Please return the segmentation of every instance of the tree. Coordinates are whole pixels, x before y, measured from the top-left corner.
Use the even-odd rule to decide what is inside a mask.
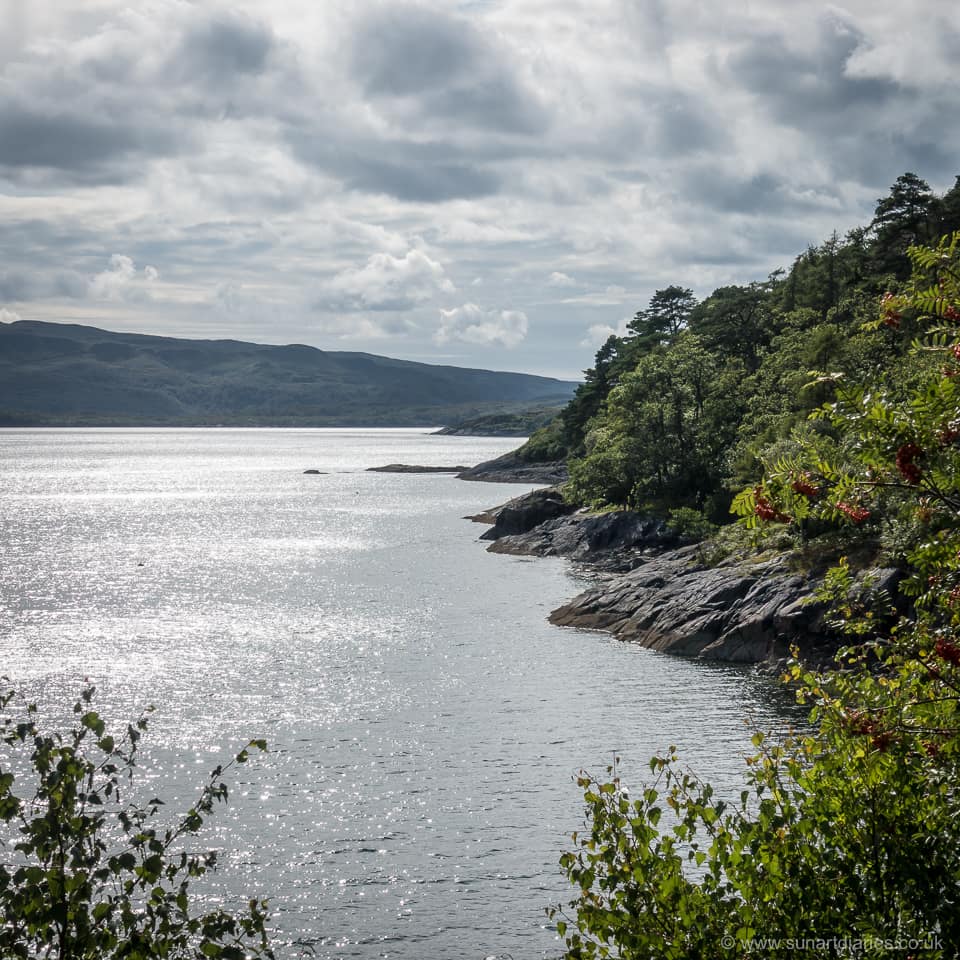
[[[128,726],[124,735],[115,739],[92,706],[94,688],[87,688],[73,707],[76,723],[67,734],[43,732],[38,725],[36,705],[23,703],[11,690],[0,697],[0,741],[8,752],[0,769],[0,845],[6,854],[0,868],[0,956],[35,960],[132,960],[273,957],[265,934],[266,903],[250,900],[246,912],[235,916],[221,909],[196,911],[189,886],[215,864],[215,854],[190,852],[185,846],[228,793],[222,774],[235,763],[245,763],[251,749],[266,749],[265,741],[252,741],[225,767],[215,769],[189,812],[166,827],[157,826],[162,803],[157,797],[143,804],[132,801],[138,742],[147,725],[146,715]]]
[[[593,367],[586,370],[584,383],[579,386],[571,400],[559,415],[563,439],[568,452],[574,454],[581,450],[585,436],[587,424],[600,410],[611,388],[616,383],[617,373],[623,360],[624,339],[611,334],[597,351]]]
[[[697,302],[691,290],[676,285],[672,285],[667,288],[655,291],[646,310],[638,311],[628,325],[628,330],[643,344],[651,347],[661,343],[671,341],[686,325]]]
[[[820,595],[832,603],[833,626],[847,642],[834,667],[814,671],[795,659],[785,677],[811,707],[811,733],[772,746],[758,733],[740,797],[722,797],[681,767],[673,750],[650,761],[655,780],[633,798],[612,768],[607,779],[581,776],[589,824],[560,862],[577,892],[569,907],[552,910],[570,958],[618,957],[622,960],[738,958],[960,956],[960,612],[960,236],[959,232],[933,249],[912,247],[913,279],[904,291],[884,297],[876,327],[893,328],[910,312],[925,329],[908,364],[891,365],[869,384],[837,384],[838,396],[814,414],[832,424],[837,458],[826,455],[812,431],[806,450],[771,465],[761,483],[742,493],[734,504],[748,525],[797,524],[812,516],[853,531],[883,523],[901,526],[893,552],[909,567],[900,592],[913,601],[908,609],[870,577],[842,562],[829,572]]]
[[[874,235],[875,269],[882,273],[891,273],[901,280],[909,276],[910,266],[905,254],[911,245],[923,242],[930,238],[934,212],[935,198],[928,184],[914,173],[907,172],[897,178],[887,197],[878,199],[874,217],[871,225]]]
[[[954,186],[935,204],[936,228],[936,234],[951,234],[956,231],[960,230],[960,176],[956,176]]]
[[[747,286],[731,286],[719,288],[697,306],[690,316],[690,328],[703,339],[708,348],[739,359],[752,371],[757,368],[761,349],[768,344],[773,332],[770,328],[769,303],[769,284],[754,283]]]
[[[646,509],[654,504],[703,508],[708,498],[718,489],[724,465],[723,449],[732,441],[740,416],[740,402],[735,387],[743,368],[726,367],[717,356],[706,350],[696,336],[683,332],[669,348],[658,348],[642,356],[609,393],[603,412],[592,421],[592,428],[586,439],[586,456],[570,462],[570,496],[584,502],[611,503]]]

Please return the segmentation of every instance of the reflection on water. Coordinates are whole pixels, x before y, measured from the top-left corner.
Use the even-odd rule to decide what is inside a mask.
[[[528,489],[458,481],[449,476],[366,473],[364,467],[393,462],[471,464],[514,448],[514,440],[426,436],[416,430],[0,430],[0,530],[5,548],[0,563],[0,656],[5,670],[52,710],[71,703],[85,676],[98,683],[102,712],[125,722],[149,703],[157,704],[144,762],[151,791],[191,798],[207,772],[250,738],[267,737],[271,751],[230,776],[232,803],[213,820],[206,841],[222,850],[222,868],[211,884],[210,896],[269,895],[280,956],[295,956],[307,945],[320,957],[427,958],[557,955],[559,944],[544,918],[544,906],[568,897],[556,861],[583,814],[573,776],[582,766],[600,772],[618,752],[626,782],[643,780],[649,755],[674,743],[696,772],[737,796],[751,729],[783,725],[784,704],[768,682],[745,671],[680,661],[592,634],[551,627],[545,615],[579,589],[563,560],[530,562],[487,554],[475,538],[482,529],[460,518]]]

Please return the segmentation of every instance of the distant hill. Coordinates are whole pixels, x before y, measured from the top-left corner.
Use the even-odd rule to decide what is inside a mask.
[[[437,435],[527,437],[537,430],[546,426],[556,418],[562,407],[553,406],[515,412],[500,412],[466,419],[446,426],[436,431]]]
[[[229,340],[195,340],[111,332],[88,326],[29,321],[0,324],[0,425],[153,425],[396,426],[451,423],[478,416],[562,404],[570,398],[577,384],[538,376],[425,364],[354,352],[330,352],[303,345],[272,346]]]

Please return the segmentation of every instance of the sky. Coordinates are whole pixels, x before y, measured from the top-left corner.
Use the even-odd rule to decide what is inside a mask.
[[[853,0],[843,6],[794,0],[238,0],[0,0],[0,322],[21,319],[93,324],[111,330],[358,350],[401,358],[577,378],[602,343],[662,288],[677,283],[704,297],[717,286],[761,280],[831,234],[867,222],[897,176],[912,170],[943,193],[960,173],[960,6],[940,0]]]

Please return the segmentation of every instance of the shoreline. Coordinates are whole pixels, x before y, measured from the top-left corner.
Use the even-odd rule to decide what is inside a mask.
[[[788,660],[794,647],[812,664],[831,662],[842,643],[826,622],[826,604],[812,599],[823,578],[790,570],[787,556],[727,558],[711,565],[703,553],[703,545],[675,535],[664,522],[627,510],[595,515],[564,504],[558,488],[546,486],[464,519],[491,525],[478,539],[490,542],[487,551],[518,556],[552,556],[568,558],[600,581],[551,612],[548,618],[554,625],[604,631],[621,640],[684,658],[778,669]],[[881,581],[895,586],[896,570],[880,570]]]

